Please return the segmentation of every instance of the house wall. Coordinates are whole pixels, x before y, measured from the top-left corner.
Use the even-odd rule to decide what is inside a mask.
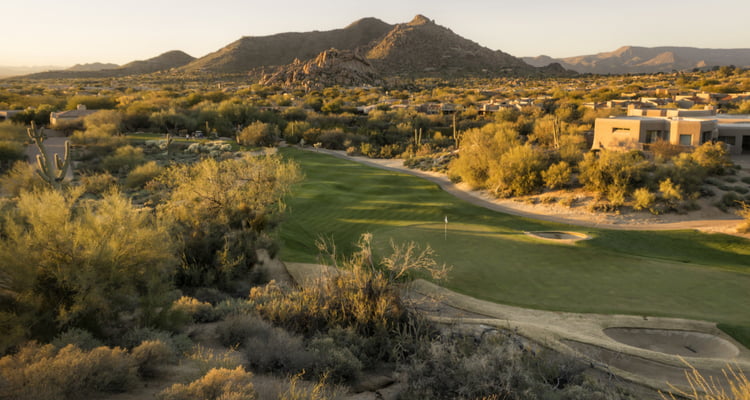
[[[681,145],[698,146],[704,142],[702,133],[707,132],[707,141],[718,138],[717,123],[713,120],[697,120],[675,119],[670,121],[670,143]],[[683,142],[681,139],[685,135],[690,135],[690,143]]]
[[[642,149],[642,143],[646,143],[647,131],[656,130],[668,131],[667,121],[660,119],[628,118],[600,118],[595,120],[594,143],[592,148],[597,149],[623,150],[636,149]]]

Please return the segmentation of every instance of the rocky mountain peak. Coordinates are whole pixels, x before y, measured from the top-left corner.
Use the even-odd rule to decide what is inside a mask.
[[[422,25],[433,23],[430,19],[424,16],[425,15],[417,14],[407,25],[413,26]]]

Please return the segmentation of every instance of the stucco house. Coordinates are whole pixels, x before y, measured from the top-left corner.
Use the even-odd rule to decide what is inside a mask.
[[[50,125],[54,126],[62,124],[71,124],[75,123],[80,122],[86,117],[97,112],[99,110],[88,110],[85,105],[78,104],[75,110],[64,111],[60,112],[52,112],[50,115]]]
[[[604,118],[598,118],[595,122],[593,149],[628,150],[644,150],[651,143],[661,140],[677,145],[688,147],[695,147],[709,141],[721,141],[726,143],[730,154],[750,153],[750,116],[717,116],[715,109],[693,110],[642,109],[630,108],[627,116]]]

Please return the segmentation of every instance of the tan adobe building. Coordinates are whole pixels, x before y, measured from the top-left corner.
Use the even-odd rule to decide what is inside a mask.
[[[59,124],[67,122],[71,123],[81,121],[85,117],[95,113],[99,110],[87,110],[86,105],[78,105],[76,110],[65,111],[61,112],[52,112],[50,115],[50,125],[54,126]]]
[[[750,116],[717,116],[714,109],[696,110],[637,109],[632,107],[628,112],[628,116],[596,119],[595,123],[593,149],[628,150],[642,150],[647,148],[649,144],[661,140],[677,145],[688,147],[695,147],[709,141],[720,141],[726,143],[730,154],[750,153]]]

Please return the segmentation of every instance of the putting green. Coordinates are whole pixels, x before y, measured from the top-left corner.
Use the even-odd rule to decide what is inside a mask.
[[[615,313],[680,317],[720,322],[750,330],[750,314],[745,311],[750,301],[750,241],[733,236],[685,231],[619,231],[584,228],[517,217],[474,206],[445,193],[435,184],[409,175],[377,169],[327,155],[283,148],[282,155],[298,162],[306,176],[288,201],[289,211],[280,231],[282,260],[315,263],[317,252],[314,243],[319,236],[333,238],[342,253],[351,252],[358,237],[365,232],[373,233],[377,251],[387,251],[389,241],[413,241],[433,247],[441,261],[454,266],[445,287],[482,299],[531,308],[577,312]],[[524,231],[574,231],[588,235],[592,239],[571,244],[542,240],[525,235]],[[446,238],[444,219],[447,215],[448,221]]]

